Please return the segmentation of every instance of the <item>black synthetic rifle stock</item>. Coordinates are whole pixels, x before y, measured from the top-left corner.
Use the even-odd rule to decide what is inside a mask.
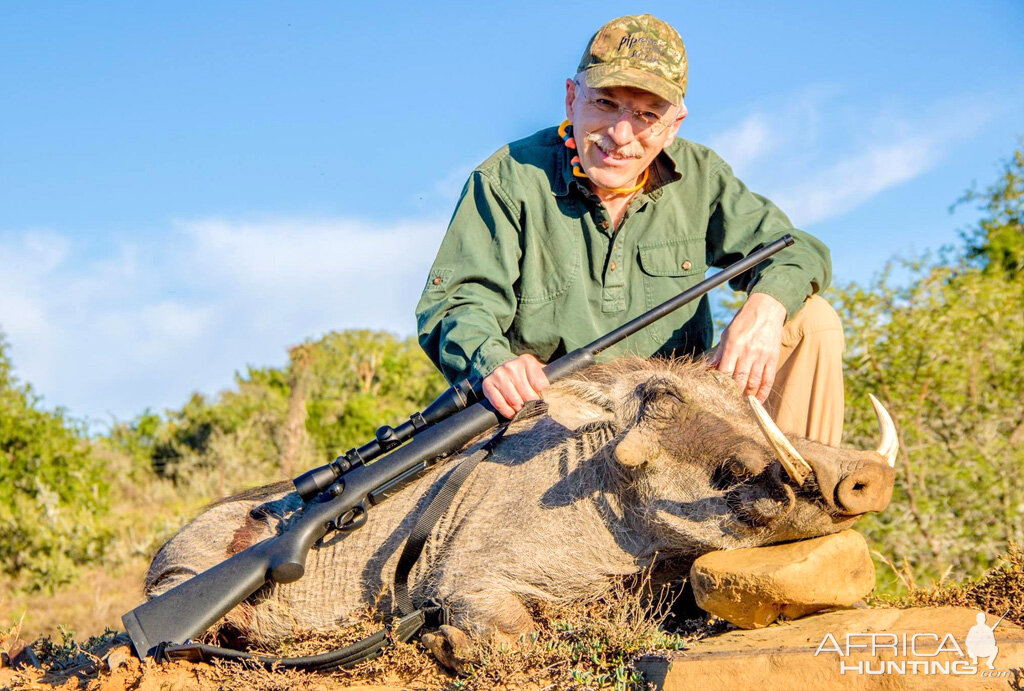
[[[395,428],[381,427],[375,440],[295,479],[295,487],[306,503],[302,514],[285,533],[263,540],[129,612],[121,617],[139,658],[155,654],[160,643],[178,644],[199,635],[266,583],[291,583],[304,575],[307,552],[331,530],[348,531],[364,524],[369,507],[380,503],[429,469],[437,460],[456,451],[503,419],[480,394],[480,383],[461,382],[453,386],[421,412]],[[795,241],[788,234],[600,338],[544,366],[549,381],[556,381],[593,363],[595,355],[728,280],[752,268]],[[385,457],[374,463],[366,462],[386,453]]]

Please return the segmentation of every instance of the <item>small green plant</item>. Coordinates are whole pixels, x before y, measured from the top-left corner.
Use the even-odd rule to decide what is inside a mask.
[[[52,673],[79,667],[96,661],[96,656],[92,651],[112,641],[118,632],[108,628],[101,635],[89,637],[84,644],[75,640],[75,633],[62,626],[58,627],[60,640],[56,641],[50,636],[44,637],[33,643],[33,648],[44,667]]]

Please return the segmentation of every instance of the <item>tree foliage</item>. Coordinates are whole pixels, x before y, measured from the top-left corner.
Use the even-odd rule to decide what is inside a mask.
[[[0,333],[0,570],[10,576],[28,579],[34,587],[50,587],[71,580],[76,565],[99,558],[109,534],[100,521],[108,508],[108,485],[102,460],[94,454],[81,429],[69,422],[62,410],[43,411],[30,387],[19,383],[13,375],[5,341]]]
[[[1002,271],[1008,278],[1020,278],[1024,273],[1024,144],[1004,163],[998,180],[981,193],[972,188],[962,197],[958,204],[976,202],[985,215],[976,227],[965,233],[968,258],[974,260],[989,273]]]
[[[181,409],[169,411],[162,419],[147,411],[130,423],[115,427],[109,441],[122,451],[150,461],[156,472],[190,488],[193,492],[214,496],[283,477],[288,468],[283,465],[289,443],[289,410],[294,410],[293,387],[302,384],[305,410],[304,426],[315,464],[326,462],[349,448],[367,442],[379,425],[399,422],[437,396],[446,384],[412,338],[401,340],[388,333],[363,330],[331,332],[320,339],[292,349],[292,364],[283,368],[249,368],[245,375],[236,375],[236,387],[211,400],[196,393]],[[293,370],[299,366],[306,371],[299,377]]]
[[[317,354],[312,366],[312,388],[307,427],[321,459],[332,459],[339,453],[369,440],[379,425],[400,422],[435,398],[447,385],[413,338],[401,340],[388,333],[363,330],[354,330],[329,334],[315,343]]]

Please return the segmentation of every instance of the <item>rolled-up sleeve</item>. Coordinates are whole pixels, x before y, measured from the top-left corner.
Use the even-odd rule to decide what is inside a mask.
[[[733,173],[725,162],[717,158],[712,167],[709,194],[711,204],[707,238],[709,258],[712,265],[723,267],[789,233],[796,239],[796,244],[781,251],[751,271],[746,272],[730,282],[731,288],[752,293],[765,293],[778,299],[786,308],[788,317],[792,317],[800,308],[806,298],[827,288],[831,279],[830,253],[825,245],[812,235],[794,228],[788,217],[769,200],[750,191]]]
[[[478,170],[473,172],[463,190],[452,219],[429,274],[416,310],[419,344],[450,383],[469,376],[485,377],[503,363],[515,357],[505,336],[516,313],[517,303],[513,287],[519,277],[520,250],[518,219],[513,205],[488,173]]]

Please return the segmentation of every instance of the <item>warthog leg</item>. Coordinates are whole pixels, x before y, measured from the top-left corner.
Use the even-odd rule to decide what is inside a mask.
[[[423,635],[421,641],[442,665],[459,673],[464,669],[472,652],[473,639],[482,640],[494,646],[513,644],[523,635],[536,630],[536,623],[518,595],[500,584],[486,578],[469,579],[458,577],[447,582],[439,591],[436,599],[444,604],[451,624],[442,626],[438,632]]]
[[[449,622],[477,638],[485,638],[494,642],[505,642],[536,629],[536,625],[529,611],[524,605],[520,597],[502,584],[495,583],[485,578],[472,582],[465,578],[456,578],[440,591],[438,600],[443,603],[449,615]]]

